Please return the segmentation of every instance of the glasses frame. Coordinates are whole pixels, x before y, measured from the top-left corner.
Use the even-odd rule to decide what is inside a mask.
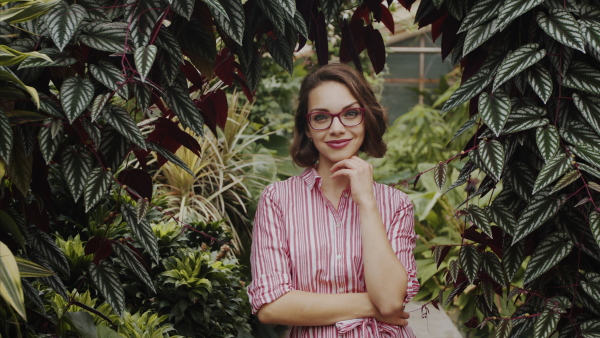
[[[350,108],[347,108],[339,112],[334,114],[326,111],[317,111],[306,114],[305,117],[310,127],[315,130],[324,130],[330,128],[334,118],[337,117],[341,124],[346,127],[352,127],[360,125],[363,122],[366,111],[366,108],[360,107],[354,107]],[[362,115],[360,120],[357,124],[353,125],[345,125],[340,116],[345,112],[350,110],[358,110],[362,112]],[[316,128],[311,124],[310,119],[311,116],[318,114],[327,114],[331,116],[330,124],[324,128]]]

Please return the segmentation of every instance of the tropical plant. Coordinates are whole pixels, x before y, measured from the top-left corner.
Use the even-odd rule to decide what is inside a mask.
[[[465,219],[465,227],[460,244],[459,259],[449,263],[446,282],[455,288],[445,303],[467,291],[477,293],[474,303],[477,310],[465,324],[468,328],[483,327],[494,328],[496,337],[547,337],[557,332],[560,337],[597,335],[600,330],[599,238],[600,220],[596,203],[600,186],[596,183],[600,178],[599,128],[597,119],[600,66],[600,7],[593,1],[523,1],[515,0],[493,1],[424,0],[420,3],[416,19],[421,26],[432,24],[434,33],[442,35],[442,58],[451,57],[454,63],[463,65],[462,83],[443,106],[443,113],[468,101],[471,116],[456,134],[470,133],[473,137],[467,142],[459,157],[466,162],[452,188],[467,183],[473,171],[479,169],[484,174],[480,184],[469,196],[457,214]],[[443,183],[451,158],[436,165],[436,180]],[[473,198],[482,198],[496,190],[501,192],[486,205],[480,207],[472,203]],[[435,259],[440,264],[449,250],[442,245]],[[516,273],[524,266],[523,280]]]

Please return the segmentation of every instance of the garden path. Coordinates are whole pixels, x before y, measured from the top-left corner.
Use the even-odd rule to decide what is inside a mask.
[[[406,310],[410,312],[411,316],[409,320],[410,325],[414,332],[417,338],[427,337],[436,338],[462,338],[462,336],[449,317],[444,311],[439,311],[429,304],[428,308],[430,310],[426,318],[422,318],[421,313],[421,307],[425,302],[411,302],[406,306]]]

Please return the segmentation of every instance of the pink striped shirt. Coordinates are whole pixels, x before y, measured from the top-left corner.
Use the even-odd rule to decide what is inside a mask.
[[[355,293],[366,292],[363,267],[359,214],[358,207],[352,200],[349,187],[343,192],[337,211],[321,192],[321,178],[314,168],[307,168],[301,175],[269,185],[262,194],[255,218],[251,257],[253,282],[247,287],[253,313],[257,312],[260,307],[277,299],[289,291],[298,290],[316,293]],[[374,183],[374,191],[378,205],[392,248],[408,273],[407,303],[417,293],[419,286],[413,252],[415,245],[415,234],[413,226],[413,206],[403,192],[382,184]],[[384,337],[415,337],[410,327],[403,327],[386,324],[371,318],[359,318],[325,326],[294,326],[287,337],[349,338]]]

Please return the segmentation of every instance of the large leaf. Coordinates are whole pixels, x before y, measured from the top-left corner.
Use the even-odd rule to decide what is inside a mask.
[[[255,1],[261,9],[263,13],[274,25],[278,32],[285,32],[285,18],[287,14],[283,7],[281,1],[259,0]]]
[[[600,299],[600,281],[596,280],[591,280],[593,281],[581,281],[580,283],[581,287],[584,291],[586,293],[591,297],[594,299]]]
[[[321,4],[322,4],[321,8],[323,12],[325,17],[326,23],[329,23],[335,16],[339,14],[339,10],[341,6],[344,1],[342,0],[331,0],[329,1],[322,1]]]
[[[0,10],[0,21],[5,21],[9,23],[17,23],[29,21],[45,14],[55,6],[60,3],[60,0],[39,0],[35,1],[28,1],[19,3],[13,7]],[[9,1],[2,1],[0,4],[4,5]]]
[[[498,137],[507,120],[511,110],[511,101],[509,96],[502,92],[498,92],[491,95],[486,94],[488,93],[482,93],[479,97],[479,102],[478,106],[481,117],[487,126],[493,131],[496,136]]]
[[[97,338],[98,336],[94,322],[94,318],[88,313],[84,311],[79,311],[75,312],[68,312],[64,313],[62,319],[66,321],[70,326],[72,330],[76,332],[78,337],[83,338]]]
[[[30,277],[39,277],[50,276],[55,275],[55,272],[47,269],[31,261],[24,259],[20,257],[15,257],[18,267],[21,278]]]
[[[549,194],[549,189],[546,189],[534,194],[528,204],[519,217],[517,227],[514,234],[513,244],[519,241],[539,227],[555,215],[561,207],[563,200],[555,196]]]
[[[131,116],[127,112],[124,108],[115,105],[111,105],[109,110],[104,116],[108,124],[112,125],[119,133],[138,146],[143,149],[147,149],[146,148],[145,140],[139,128]]]
[[[86,108],[90,103],[93,98],[94,90],[94,86],[89,79],[80,77],[70,77],[63,82],[60,92],[60,97],[61,103],[70,123],[73,123]]]
[[[0,242],[0,295],[4,301],[10,305],[22,318],[26,319],[26,314],[24,302],[24,297],[22,288],[20,275],[15,257],[8,247],[2,242]]]
[[[463,58],[469,53],[474,50],[492,37],[496,31],[497,27],[497,20],[496,19],[477,27],[469,29],[466,35],[463,47],[463,51],[462,56]]]
[[[129,224],[131,230],[136,238],[157,263],[159,260],[157,239],[154,235],[149,223],[146,219],[138,220],[135,207],[129,204],[122,204],[121,209],[123,215],[123,219]]]
[[[532,194],[535,194],[549,185],[565,173],[572,168],[571,162],[570,158],[563,153],[559,152],[543,166],[535,182]]]
[[[148,46],[139,48],[135,50],[134,56],[135,64],[138,72],[141,78],[142,82],[144,82],[155,60],[157,51],[157,47],[153,45]]]
[[[534,330],[535,338],[545,338],[549,337],[555,331],[557,326],[560,319],[560,313],[553,312],[549,311],[544,311],[537,319],[534,326]]]
[[[525,241],[520,241],[512,245],[508,239],[505,239],[503,245],[503,256],[502,263],[507,281],[511,282],[520,268],[522,264],[525,257]]]
[[[506,0],[503,5],[498,16],[498,26],[501,30],[517,18],[536,6],[545,1],[543,0]]]
[[[289,73],[292,74],[293,70],[293,52],[294,46],[290,46],[287,42],[281,35],[276,38],[267,38],[266,43],[267,48],[269,52],[273,57],[273,59]]]
[[[62,166],[63,175],[67,183],[67,185],[75,201],[79,199],[83,193],[87,184],[88,176],[92,168],[92,164],[93,160],[89,152],[84,147],[69,147],[62,152],[61,162]]]
[[[123,22],[93,22],[82,26],[84,31],[88,34],[83,34],[79,36],[81,42],[95,49],[110,52],[125,52],[128,48],[125,44],[128,29],[127,28],[127,23]]]
[[[585,53],[585,45],[583,36],[581,32],[581,29],[575,18],[567,11],[562,9],[551,9],[549,12],[550,16],[546,16],[542,11],[537,13],[536,20],[539,26],[550,36],[562,44],[581,51],[581,52]]]
[[[463,269],[465,273],[471,284],[474,284],[474,281],[477,276],[482,259],[482,255],[477,249],[477,248],[471,245],[465,245],[461,247],[459,256],[460,262]]]
[[[125,298],[123,285],[121,283],[118,274],[111,266],[104,264],[97,265],[95,264],[90,264],[88,271],[91,280],[95,287],[117,313],[122,316],[125,311]]]
[[[105,111],[103,109],[106,103],[110,100],[111,96],[111,94],[106,93],[108,94],[101,94],[96,97],[93,101],[90,109],[91,115],[91,121],[94,122],[98,119],[102,117],[102,115]]]
[[[125,16],[128,17],[128,33],[129,31],[128,41],[132,41],[134,49],[142,48],[150,44],[151,38],[155,37],[155,28],[162,23],[159,19],[161,15],[165,14],[163,1],[158,0],[146,0],[142,1],[136,1],[135,4],[128,8]],[[172,1],[167,2],[172,3]]]
[[[189,20],[192,14],[194,8],[195,0],[173,0],[168,2],[172,2],[172,5],[173,11]],[[217,2],[213,0],[214,1],[209,1],[212,2]],[[206,1],[205,1],[205,2],[210,3]]]
[[[10,164],[10,156],[12,151],[13,145],[13,133],[12,128],[8,119],[4,112],[0,108],[0,159],[4,161],[6,164]]]
[[[90,211],[90,209],[104,197],[109,190],[112,182],[112,172],[109,170],[105,171],[102,167],[96,167],[90,172],[88,179],[88,183],[85,188],[84,199],[85,205],[85,209],[86,213]]]
[[[558,131],[553,125],[548,125],[543,128],[541,127],[536,130],[536,142],[539,150],[541,154],[545,161],[549,161],[558,152],[560,145],[560,139]]]
[[[580,61],[573,61],[568,69],[565,77],[563,80],[563,86],[584,91],[589,93],[596,94],[600,92],[600,71]]]
[[[24,148],[22,142],[14,142],[13,149],[10,155],[10,165],[7,165],[6,171],[11,181],[24,196],[28,196],[32,177],[32,173],[33,157],[27,154],[26,153]]]
[[[600,135],[600,97],[596,96],[581,94],[574,93],[572,96],[574,102],[576,106],[582,114],[591,127],[595,130],[598,135]]]
[[[483,271],[487,274],[499,284],[503,285],[507,282],[502,265],[495,253],[487,251],[483,254],[482,267]]]
[[[177,165],[183,169],[191,175],[194,176],[194,175],[190,168],[178,157],[174,154],[168,150],[155,143],[151,142],[147,142],[147,149],[150,150],[154,151],[165,158],[169,161]]]
[[[69,42],[73,36],[80,24],[86,16],[86,12],[85,8],[77,4],[69,5],[62,1],[61,4],[55,7],[45,15],[44,19],[51,37],[54,42],[61,52]]]
[[[586,41],[591,47],[595,51],[600,53],[600,22],[596,22],[586,27],[582,27],[582,32],[584,37]],[[581,24],[582,22],[580,19],[579,23]]]
[[[512,235],[516,226],[517,222],[516,218],[512,211],[505,205],[499,202],[495,202],[490,206],[485,209],[489,220],[493,222],[497,225],[506,233]]]
[[[487,71],[481,71],[476,74],[463,83],[450,97],[446,102],[442,110],[442,113],[446,112],[452,109],[469,100],[481,92],[492,80]]]
[[[140,262],[141,258],[132,250],[128,246],[124,245],[119,242],[113,242],[112,247],[114,251],[122,262],[127,267],[154,292],[156,293],[156,291],[151,278],[146,269]]]
[[[458,33],[469,30],[469,28],[476,27],[485,22],[497,16],[499,12],[499,10],[503,3],[501,1],[489,0],[480,0],[482,1],[477,1],[469,11],[467,15],[462,22]]]
[[[50,263],[53,267],[61,271],[67,275],[71,274],[70,273],[70,268],[67,259],[61,249],[57,246],[55,242],[47,233],[37,230],[32,234],[30,243],[32,248],[35,253],[40,255],[43,259]]]
[[[243,35],[244,37],[245,16],[241,1],[239,0],[228,0],[222,2],[225,13],[214,9],[213,6],[209,7],[218,26],[230,37],[240,45],[242,45]]]
[[[589,146],[597,148],[600,148],[600,139],[597,134],[588,123],[581,122],[576,120],[571,120],[563,124],[559,130],[560,136],[566,141],[577,147],[581,145],[584,146]]]
[[[504,319],[506,320],[502,320],[496,329],[494,336],[494,338],[509,338],[512,330],[512,320],[508,319]]]
[[[482,168],[480,168],[493,177],[495,181],[499,181],[501,176],[504,164],[504,155],[505,157],[504,149],[501,143],[497,140],[493,140],[489,142],[482,142],[477,150],[477,156],[481,162]]]
[[[62,140],[62,133],[54,136],[52,132],[53,130],[53,126],[58,125],[62,126],[62,122],[59,120],[55,120],[51,118],[44,121],[44,125],[40,129],[38,138],[40,150],[47,165],[51,162]]]
[[[492,237],[491,225],[485,210],[483,210],[476,205],[470,205],[467,211],[469,219],[477,226],[480,230],[486,234],[491,238]]]
[[[108,88],[115,92],[124,99],[128,99],[129,95],[128,88],[125,82],[125,79],[121,71],[115,66],[109,62],[105,61],[100,61],[98,65],[90,64],[89,67],[89,71],[97,80]]]
[[[531,259],[527,266],[524,277],[524,283],[528,283],[531,282],[556,265],[571,252],[573,246],[573,242],[567,241],[561,235],[564,233],[552,233],[539,243],[532,255]]]
[[[543,102],[546,103],[550,97],[552,93],[553,87],[553,82],[551,76],[549,72],[544,66],[539,63],[537,63],[531,67],[527,69],[527,80],[532,88]]]
[[[189,128],[198,135],[203,136],[204,134],[204,119],[199,110],[192,101],[186,88],[176,87],[171,87],[167,93],[167,102],[169,106],[175,113],[180,120],[184,127]]]
[[[535,64],[546,55],[546,51],[544,50],[537,51],[539,45],[536,43],[530,43],[522,46],[508,54],[504,59],[500,65],[493,85],[493,89],[494,91],[501,85],[516,75]]]
[[[600,337],[600,322],[596,319],[592,319],[581,323],[580,327],[580,334],[582,334],[582,337],[589,338],[596,338]]]
[[[600,169],[600,153],[598,149],[592,145],[588,144],[579,144],[570,150],[579,157],[587,161],[591,164]]]

